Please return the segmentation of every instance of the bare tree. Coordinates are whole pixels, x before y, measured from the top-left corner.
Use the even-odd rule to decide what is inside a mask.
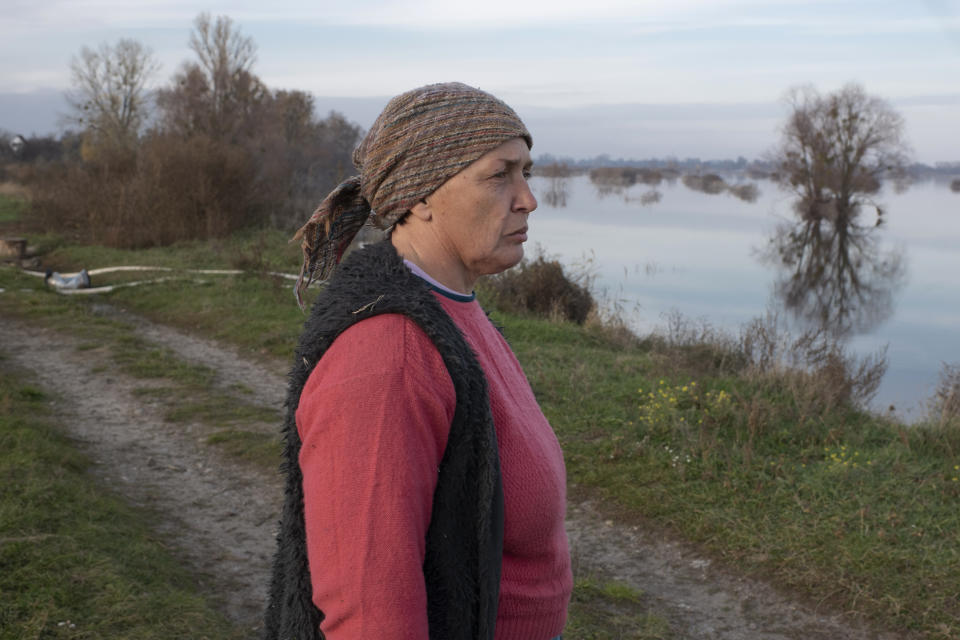
[[[115,45],[103,44],[96,50],[83,46],[79,55],[71,60],[71,70],[73,89],[65,95],[73,113],[66,118],[95,135],[100,141],[129,146],[135,142],[149,114],[148,97],[145,84],[159,68],[150,49],[133,39],[121,39]]]
[[[256,47],[251,37],[242,36],[229,17],[220,15],[212,21],[209,14],[203,13],[196,18],[188,44],[197,56],[197,62],[186,63],[175,76],[173,86],[158,92],[158,104],[164,112],[164,119],[167,126],[186,135],[202,133],[218,140],[234,140],[258,112],[269,95],[269,91],[251,71],[255,59]]]
[[[869,198],[879,190],[885,177],[900,177],[904,175],[909,150],[904,137],[904,120],[883,99],[866,94],[861,86],[851,83],[834,93],[822,95],[811,87],[794,89],[786,96],[791,112],[783,129],[781,142],[772,159],[777,168],[776,175],[781,185],[797,194],[796,209],[803,219],[838,219],[842,225],[855,218],[864,204],[875,204],[879,216],[884,212]]]
[[[782,269],[775,292],[795,316],[838,338],[872,330],[892,314],[895,293],[903,283],[905,268],[902,254],[882,247],[878,233],[883,221],[884,210],[873,199],[887,177],[899,179],[904,175],[908,151],[903,132],[903,119],[884,100],[867,95],[861,87],[850,83],[834,94],[821,95],[811,88],[794,89],[787,97],[792,110],[783,129],[781,144],[772,158],[780,185],[796,194],[794,207],[799,219],[776,230],[762,258]],[[876,222],[862,222],[859,215],[866,204],[876,208]]]

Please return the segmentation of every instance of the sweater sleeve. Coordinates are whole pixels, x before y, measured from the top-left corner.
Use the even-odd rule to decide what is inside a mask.
[[[374,638],[425,640],[428,636],[426,593],[422,568],[438,468],[444,452],[456,401],[453,384],[436,348],[418,326],[404,316],[387,314],[363,320],[340,335],[316,366],[302,392],[295,420],[302,443],[299,461],[302,470],[307,547],[314,601],[326,617],[320,628],[333,640],[356,640]]]

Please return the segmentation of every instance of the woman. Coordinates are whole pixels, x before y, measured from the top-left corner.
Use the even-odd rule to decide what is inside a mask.
[[[305,326],[291,376],[285,429],[287,486],[264,638],[399,639],[550,640],[562,632],[572,583],[564,521],[565,473],[558,443],[537,404],[517,360],[470,293],[479,276],[508,269],[522,259],[529,215],[538,205],[528,185],[531,137],[512,109],[488,93],[457,83],[425,86],[393,98],[353,155],[360,173],[331,192],[296,237],[302,241],[304,260],[296,298],[314,279],[328,279]],[[337,268],[345,249],[368,218],[391,231],[388,240],[354,252]]]

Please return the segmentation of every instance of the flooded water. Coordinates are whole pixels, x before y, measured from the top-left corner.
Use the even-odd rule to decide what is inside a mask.
[[[900,194],[887,188],[874,198],[883,211],[879,218],[874,208],[864,208],[855,220],[827,225],[819,215],[798,216],[793,207],[794,197],[767,181],[746,181],[759,189],[752,202],[728,193],[704,193],[702,184],[685,185],[682,180],[602,192],[586,175],[559,178],[533,177],[531,184],[541,204],[530,220],[530,241],[568,265],[592,261],[598,285],[622,304],[635,328],[642,332],[663,326],[670,312],[735,332],[745,322],[774,308],[797,326],[819,324],[844,337],[854,352],[865,355],[887,345],[888,370],[872,406],[885,412],[892,404],[900,417],[912,421],[922,416],[926,400],[934,393],[942,363],[960,363],[960,196],[941,183],[919,182]]]

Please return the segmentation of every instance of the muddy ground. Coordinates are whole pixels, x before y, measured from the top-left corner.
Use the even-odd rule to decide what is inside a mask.
[[[135,504],[150,508],[156,529],[200,577],[201,585],[229,617],[256,634],[264,600],[280,499],[280,477],[224,457],[203,442],[210,431],[200,424],[166,423],[158,405],[133,391],[150,383],[114,374],[108,351],[87,346],[79,351],[77,339],[0,317],[0,348],[17,366],[32,370],[40,381],[58,394],[56,410],[73,436],[97,463],[96,474]],[[665,540],[639,525],[619,522],[591,500],[580,498],[569,504],[567,526],[576,568],[582,572],[594,572],[626,583],[646,594],[644,606],[669,620],[677,638],[713,640],[890,639],[900,635],[871,631],[835,612],[826,612],[779,593],[772,585],[742,577],[678,541]],[[173,349],[183,360],[208,366],[217,372],[216,384],[224,389],[245,389],[246,400],[279,409],[285,392],[285,366],[274,362],[253,362],[227,347],[125,313],[104,305],[99,312],[127,319],[144,340]],[[272,430],[280,425],[261,425]]]

